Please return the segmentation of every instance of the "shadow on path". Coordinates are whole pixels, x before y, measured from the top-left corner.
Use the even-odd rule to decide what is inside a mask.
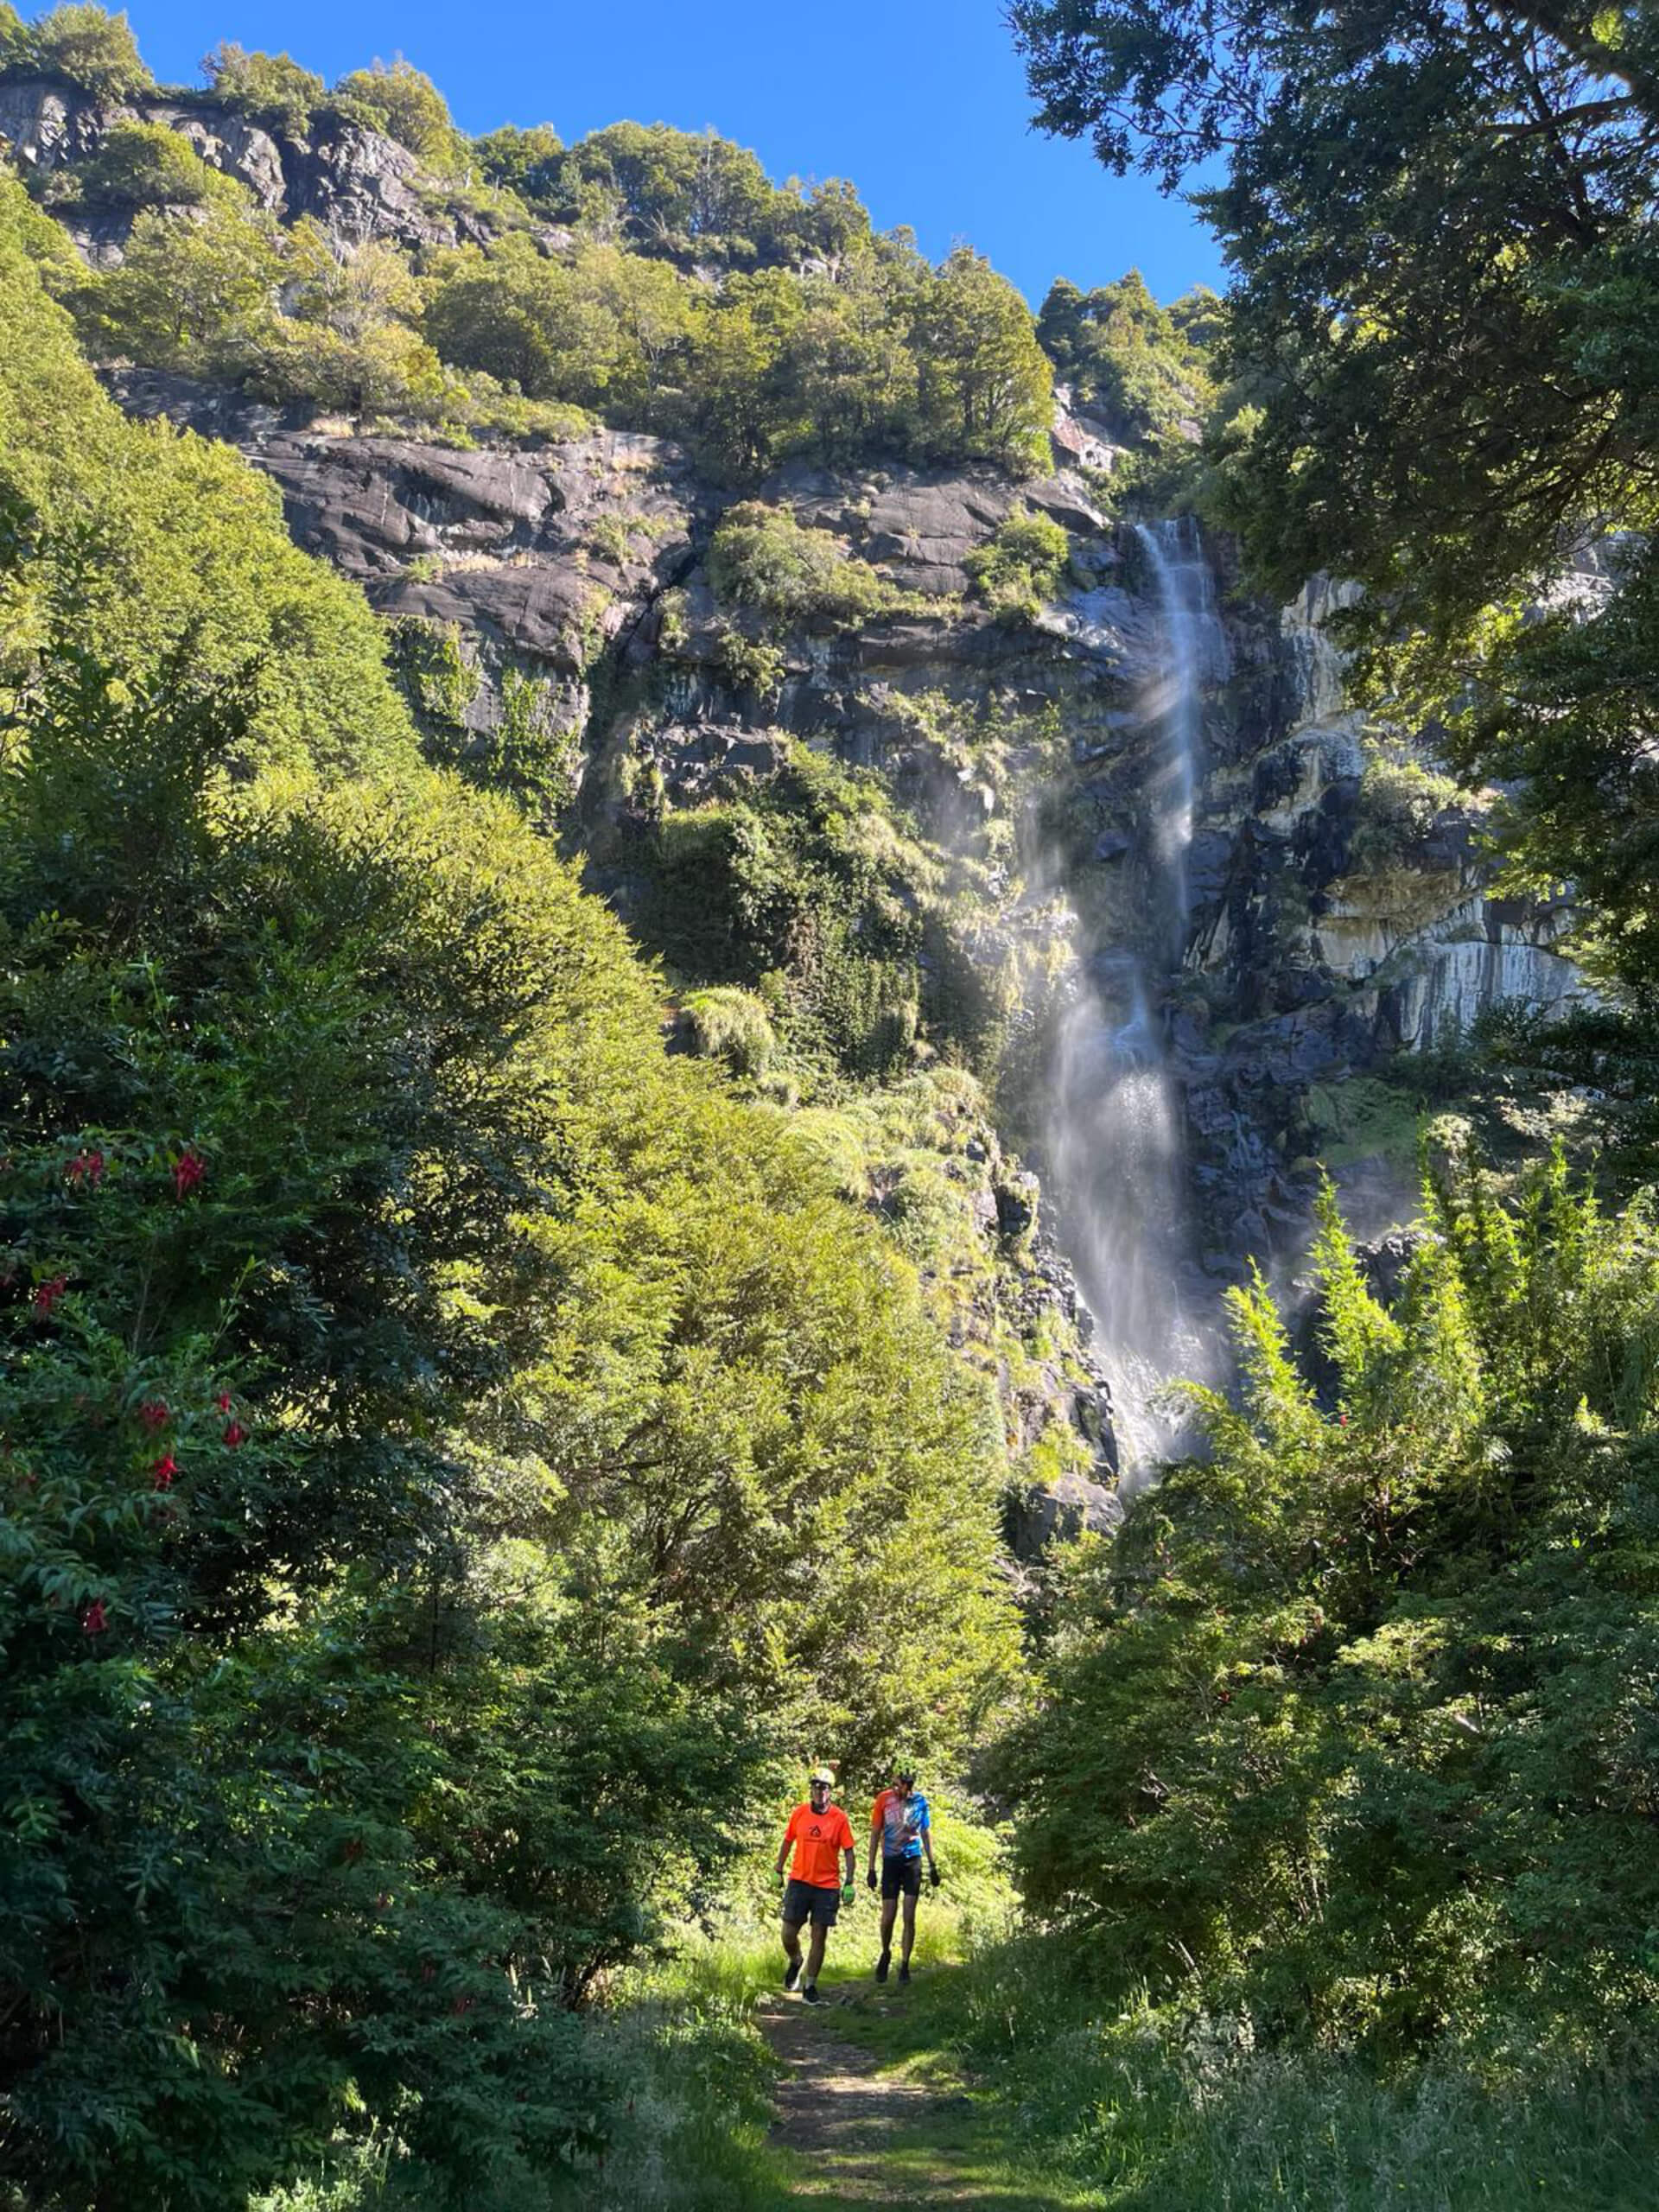
[[[823,2206],[974,2207],[980,2212],[1061,2212],[1087,2200],[1055,2191],[1007,2159],[996,2104],[969,2088],[924,2031],[912,2040],[906,2034],[906,1993],[829,1985],[825,2004],[815,2009],[782,1993],[761,2003],[756,2017],[781,2066],[770,2145],[785,2157],[789,2199]]]

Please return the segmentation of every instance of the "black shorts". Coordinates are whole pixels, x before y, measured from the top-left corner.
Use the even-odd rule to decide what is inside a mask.
[[[922,1859],[919,1853],[913,1856],[882,1856],[880,1893],[883,1898],[895,1898],[901,1895],[918,1897],[921,1887]]]
[[[810,1918],[814,1926],[830,1927],[836,1923],[842,1897],[839,1887],[824,1887],[792,1878],[786,1884],[782,1907],[782,1918],[785,1923],[798,1928]]]

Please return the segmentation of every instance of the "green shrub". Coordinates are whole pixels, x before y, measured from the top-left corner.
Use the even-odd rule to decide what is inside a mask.
[[[418,286],[404,257],[384,242],[369,242],[348,257],[341,255],[321,228],[306,218],[288,234],[284,272],[285,314],[265,323],[247,378],[253,388],[271,397],[309,401],[325,410],[360,417],[389,416],[443,422],[465,410],[465,392],[413,327],[421,304]]]
[[[567,218],[576,218],[608,200],[635,239],[656,251],[692,250],[706,258],[750,258],[779,194],[753,154],[709,131],[692,135],[668,126],[624,122],[605,127],[569,147],[560,168]]]
[[[391,625],[391,661],[411,705],[421,721],[452,733],[462,728],[466,712],[475,698],[481,681],[479,669],[465,657],[459,626],[411,616],[401,618]]]
[[[182,133],[164,125],[128,122],[116,124],[103,139],[93,159],[77,173],[84,201],[143,207],[199,207],[212,200],[240,201],[245,198],[238,183],[207,166]]]
[[[446,424],[492,439],[505,439],[524,445],[563,443],[590,434],[597,426],[596,418],[584,408],[562,402],[528,398],[502,386],[488,374],[474,372],[461,378],[446,379],[444,403]]]
[[[917,363],[918,381],[909,435],[917,453],[942,461],[982,458],[1022,476],[1045,473],[1052,464],[1048,435],[1052,415],[1052,379],[1049,364],[1037,341],[1029,311],[1021,296],[980,256],[965,246],[956,249],[938,270],[920,272],[901,297],[907,342]]]
[[[670,518],[632,512],[616,512],[600,514],[588,525],[588,543],[611,565],[624,566],[637,539],[652,544],[673,531],[674,525]]]
[[[1356,873],[1382,874],[1406,861],[1440,815],[1470,800],[1453,777],[1421,760],[1402,744],[1373,736],[1367,744],[1349,864]]]
[[[974,588],[1000,619],[1011,621],[1032,620],[1057,593],[1069,562],[1070,541],[1064,527],[1045,514],[1018,508],[999,525],[989,542],[969,553],[964,564]]]
[[[684,336],[690,316],[690,288],[673,270],[605,245],[588,243],[567,261],[550,258],[529,238],[513,232],[496,241],[488,251],[469,246],[435,257],[424,286],[424,332],[443,358],[467,371],[482,371],[534,398],[556,398],[600,407],[626,420],[647,406],[666,359]]]
[[[543,124],[523,130],[509,124],[470,141],[469,156],[488,184],[513,192],[531,205],[547,202],[556,191],[562,170],[563,143],[550,126]]]
[[[87,347],[99,359],[123,358],[159,367],[240,380],[249,375],[275,343],[277,294],[284,264],[284,242],[274,219],[253,209],[241,193],[225,188],[188,214],[146,207],[136,217],[119,267],[101,276],[86,276],[68,299]]]
[[[261,756],[301,769],[314,762],[364,764],[411,747],[410,721],[385,672],[385,632],[358,591],[293,546],[274,485],[251,469],[231,447],[124,418],[79,353],[69,315],[45,296],[32,245],[41,218],[17,183],[0,178],[0,320],[11,339],[0,351],[0,502],[27,515],[37,556],[1,580],[12,654],[0,660],[0,688],[17,680],[20,651],[55,621],[82,647],[137,671],[153,670],[188,628],[207,680],[226,680],[257,662],[272,672],[260,679],[251,727]],[[145,212],[140,227],[164,219]]]
[[[771,709],[779,700],[787,672],[787,662],[782,648],[763,638],[753,638],[733,624],[721,624],[715,643],[716,664],[726,682],[736,691],[750,693],[763,710]]]
[[[802,526],[787,511],[747,501],[728,510],[715,532],[709,555],[709,575],[717,597],[728,605],[753,607],[778,621],[837,627],[854,626],[914,606],[914,598],[897,589],[868,564],[850,556],[842,542],[828,531]]]
[[[99,5],[66,0],[28,25],[20,24],[15,14],[0,45],[0,62],[4,74],[14,77],[34,75],[60,79],[102,99],[120,100],[154,88],[154,78],[141,58],[125,13],[111,14]]]
[[[305,137],[315,112],[327,97],[324,79],[295,62],[289,54],[246,50],[232,41],[223,41],[207,58],[201,66],[213,95],[220,101],[293,138]]]
[[[1084,293],[1065,278],[1056,280],[1043,302],[1037,334],[1060,376],[1071,386],[1076,404],[1104,416],[1122,443],[1165,449],[1186,442],[1192,425],[1205,422],[1217,396],[1208,363],[1218,339],[1220,302],[1208,289],[1200,286],[1166,309],[1155,302],[1137,270],[1114,283]]]
[[[688,995],[681,1003],[693,1048],[702,1056],[722,1058],[739,1074],[752,1076],[764,1072],[776,1051],[776,1040],[764,1003],[752,993],[732,987],[717,987]]]
[[[442,96],[426,75],[401,57],[389,65],[377,60],[369,68],[346,74],[334,86],[330,99],[341,114],[391,137],[419,156],[429,167],[444,170],[456,166],[461,144]]]

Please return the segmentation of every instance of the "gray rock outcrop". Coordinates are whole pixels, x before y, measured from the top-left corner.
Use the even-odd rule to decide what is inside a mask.
[[[243,183],[258,206],[288,222],[309,215],[342,250],[381,238],[407,248],[453,244],[488,235],[482,219],[454,197],[433,193],[418,157],[396,140],[346,120],[321,117],[309,137],[294,137],[262,127],[232,107],[206,96],[139,95],[123,102],[103,101],[72,86],[51,80],[0,81],[0,137],[22,169],[44,175],[91,159],[116,125],[131,121],[161,125],[181,133],[207,166]],[[72,211],[65,226],[96,264],[116,263],[131,225],[131,211],[114,209],[84,217]]]

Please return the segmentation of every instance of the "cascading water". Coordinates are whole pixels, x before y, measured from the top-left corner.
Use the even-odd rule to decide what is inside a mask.
[[[1094,955],[1078,975],[1077,995],[1060,1027],[1052,1065],[1047,1134],[1052,1176],[1062,1203],[1065,1241],[1098,1331],[1097,1348],[1111,1382],[1122,1471],[1128,1481],[1170,1441],[1154,1402],[1161,1386],[1179,1375],[1202,1378],[1212,1363],[1182,1287],[1190,1263],[1179,1103],[1156,999],[1185,955],[1189,915],[1187,868],[1199,763],[1203,685],[1226,674],[1226,645],[1195,524],[1176,521],[1136,527],[1156,604],[1139,709],[1145,809],[1124,904],[1137,918],[1117,946]]]

